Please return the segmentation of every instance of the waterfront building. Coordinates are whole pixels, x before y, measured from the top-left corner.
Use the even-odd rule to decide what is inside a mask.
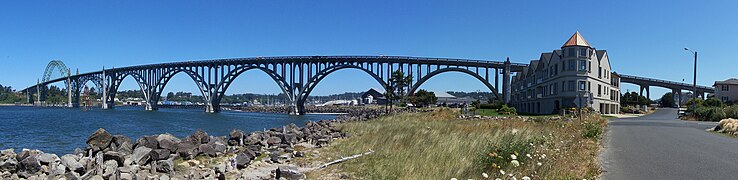
[[[512,91],[511,103],[519,112],[535,114],[554,114],[565,108],[577,107],[573,102],[577,96],[592,94],[592,103],[587,105],[597,112],[605,114],[619,113],[620,83],[618,75],[612,71],[607,51],[594,49],[577,31],[560,49],[550,52],[542,53],[539,59],[531,60],[529,65],[521,72],[512,77],[511,85]]]
[[[712,86],[715,88],[715,92],[714,97],[719,99],[723,102],[734,102],[738,101],[738,79],[734,78],[731,78],[724,81],[715,81],[714,85]]]
[[[362,100],[361,104],[368,104],[366,105],[372,104],[383,105],[387,104],[387,99],[385,98],[383,93],[378,91],[373,88],[371,88],[362,94],[361,98]]]
[[[446,92],[438,91],[433,91],[437,99],[436,104],[438,106],[446,106],[457,107],[470,104],[475,101],[476,101],[476,99],[468,97],[462,97],[460,98],[452,95]]]

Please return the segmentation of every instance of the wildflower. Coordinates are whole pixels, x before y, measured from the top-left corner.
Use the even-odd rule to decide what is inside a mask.
[[[517,129],[512,129],[512,134],[516,134],[518,131]]]
[[[528,158],[532,158],[530,154],[526,154],[526,155]]]
[[[542,163],[540,162],[537,163],[538,166],[542,166]]]
[[[488,174],[484,173],[482,173],[482,175],[485,179],[489,178]]]
[[[511,166],[512,164],[515,168],[516,167],[520,166],[520,163],[516,160],[512,160],[511,162]]]
[[[500,174],[505,175],[505,171],[504,170],[500,170]]]
[[[452,178],[449,180],[457,180],[457,178]]]
[[[542,154],[541,157],[541,158],[545,159],[546,158],[546,154]]]
[[[510,157],[512,157],[510,158],[514,160],[518,158],[517,157],[515,154],[511,154]]]
[[[527,176],[524,176],[520,179],[523,180],[531,180],[531,178]]]

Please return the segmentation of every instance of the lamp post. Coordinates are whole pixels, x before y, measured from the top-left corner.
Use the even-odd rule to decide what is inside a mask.
[[[686,51],[692,52],[690,53],[694,54],[694,63],[693,82],[693,101],[692,106],[694,111],[696,108],[697,90],[696,84],[697,68],[697,63],[698,53],[697,51],[693,51],[686,47],[683,49]]]

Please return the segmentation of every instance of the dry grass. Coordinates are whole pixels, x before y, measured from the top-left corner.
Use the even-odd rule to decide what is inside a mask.
[[[519,179],[525,176],[535,179],[591,179],[600,173],[599,165],[596,160],[599,148],[599,137],[585,138],[586,127],[599,127],[598,132],[606,125],[606,120],[598,116],[593,116],[587,120],[548,120],[553,117],[536,118],[536,120],[517,118],[501,120],[462,120],[456,118],[456,114],[447,110],[426,113],[402,114],[364,122],[354,122],[342,124],[343,130],[352,133],[352,137],[336,141],[329,147],[318,149],[321,156],[309,156],[298,161],[318,161],[327,162],[341,157],[362,153],[372,148],[376,153],[309,173],[310,179],[337,178],[336,174],[343,174],[353,178],[376,179],[482,179],[482,173],[488,174],[490,178],[500,177],[504,179],[511,174]],[[508,163],[492,164],[492,162],[512,161],[506,151],[517,155],[517,160],[521,163],[517,167]],[[510,142],[521,142],[518,147],[509,147]],[[505,171],[504,176],[499,170]]]

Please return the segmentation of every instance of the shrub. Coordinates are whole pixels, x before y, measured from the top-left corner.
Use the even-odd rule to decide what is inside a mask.
[[[529,159],[523,158],[526,154],[530,154],[534,147],[534,146],[543,142],[542,140],[530,139],[525,140],[521,138],[514,135],[509,134],[502,137],[499,142],[491,144],[486,152],[481,159],[482,163],[494,170],[499,169],[507,169],[511,166],[510,162],[513,160],[511,155],[517,156],[516,160],[518,160],[521,164],[526,162]]]
[[[738,119],[738,105],[731,105],[733,106],[728,106],[724,108],[725,113],[727,118],[731,118]]]
[[[602,133],[602,129],[600,125],[599,125],[595,122],[588,121],[583,123],[584,127],[584,131],[582,133],[583,137],[588,138],[593,138],[591,139],[598,138]]]
[[[514,107],[510,107],[506,105],[501,105],[503,106],[499,108],[498,111],[499,114],[508,115],[516,115],[517,113],[516,114],[516,109]]]
[[[719,121],[726,118],[726,114],[725,110],[721,107],[711,107],[699,106],[695,109],[694,113],[695,117],[702,121]]]
[[[709,107],[722,107],[723,105],[722,101],[716,98],[712,98],[705,100],[702,105]]]

